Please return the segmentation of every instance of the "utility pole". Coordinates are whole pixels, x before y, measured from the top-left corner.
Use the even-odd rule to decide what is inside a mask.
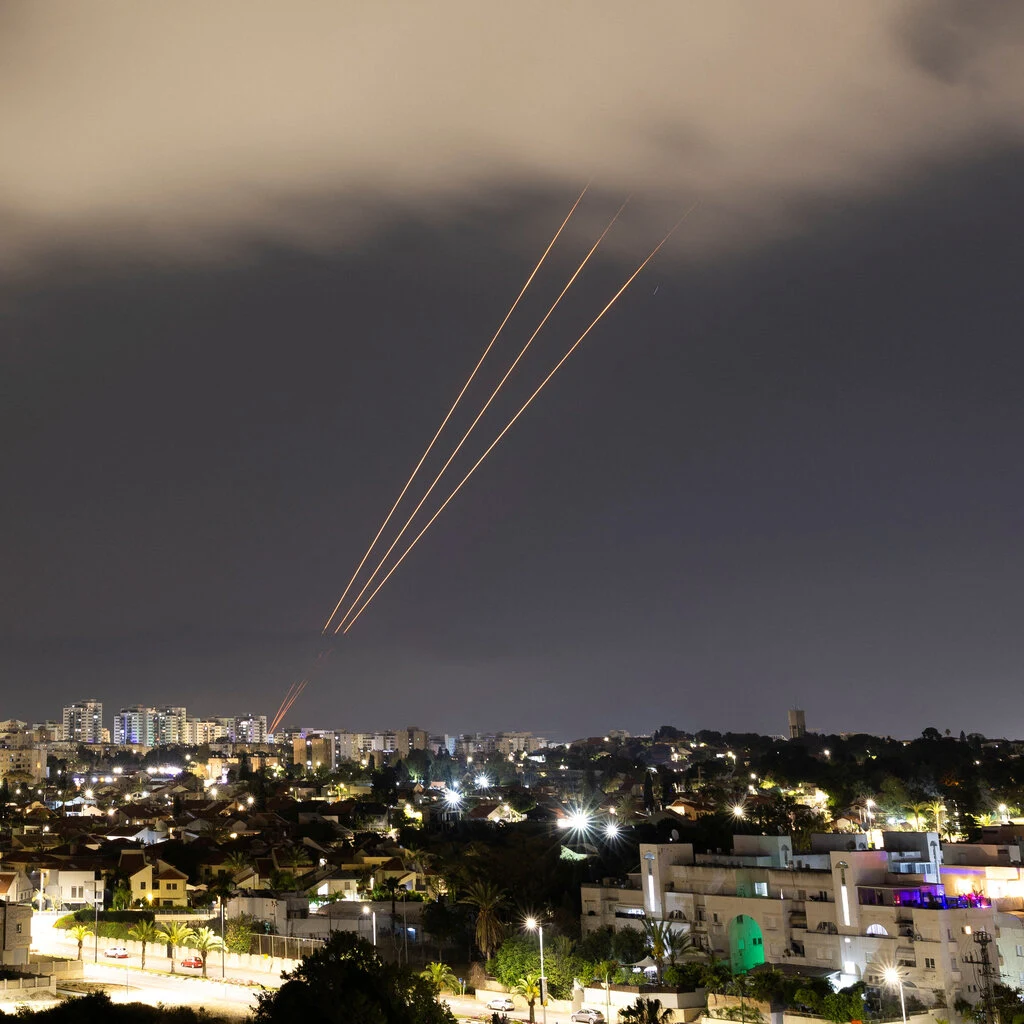
[[[997,1024],[994,1002],[994,984],[999,981],[1000,974],[997,964],[992,963],[989,947],[993,939],[986,930],[980,930],[974,934],[974,941],[978,947],[978,957],[972,956],[965,957],[964,961],[976,966],[981,992],[984,1024]]]

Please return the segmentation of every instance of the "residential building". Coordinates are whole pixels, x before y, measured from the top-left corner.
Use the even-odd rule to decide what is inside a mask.
[[[805,713],[803,709],[791,708],[788,712],[788,735],[791,740],[803,738],[806,734],[806,728]]]
[[[47,746],[40,744],[24,746],[0,746],[0,779],[9,779],[11,783],[18,782],[38,783],[44,779],[46,772]]]
[[[640,870],[618,885],[583,885],[583,933],[608,925],[614,928],[635,927],[644,919],[666,920],[673,929],[690,933],[698,945],[728,959],[735,973],[768,962],[830,975],[838,986],[862,980],[876,987],[886,966],[898,966],[917,997],[930,1004],[942,996],[950,1007],[958,996],[977,1003],[984,984],[980,966],[979,932],[994,938],[1000,963],[1014,979],[1024,970],[1024,926],[1017,917],[999,911],[988,898],[974,893],[947,895],[941,876],[942,851],[936,833],[882,833],[883,848],[869,848],[866,835],[833,834],[813,836],[810,854],[795,853],[789,836],[735,836],[730,853],[696,854],[689,843],[641,844]]]
[[[234,719],[233,730],[231,738],[232,742],[253,745],[261,745],[266,743],[268,738],[267,719],[265,715],[255,716],[250,714]]]
[[[181,728],[181,743],[190,746],[207,745],[226,738],[230,731],[221,720],[211,719],[186,718]]]
[[[293,763],[305,765],[307,769],[312,770],[321,766],[332,772],[338,763],[336,738],[333,732],[318,733],[310,732],[303,738],[294,738],[293,743]]]
[[[156,746],[155,733],[155,710],[142,704],[120,709],[114,718],[114,741],[116,745],[151,747]]]
[[[4,965],[23,965],[28,963],[31,940],[31,931],[32,907],[26,904],[14,904],[5,902],[0,904],[0,962]]]
[[[20,869],[0,871],[0,901],[7,903],[17,903],[26,902],[31,898],[33,889],[31,881],[26,873]]]
[[[63,741],[85,744],[93,744],[103,742],[103,703],[95,698],[89,698],[64,707],[63,712],[62,737]]]
[[[188,875],[162,860],[149,861],[142,852],[133,850],[122,852],[119,867],[128,877],[133,902],[140,901],[153,907],[188,906]]]
[[[410,726],[404,729],[397,730],[395,736],[396,750],[402,758],[406,758],[411,750],[423,750],[427,749],[428,735],[426,731],[414,726]]]
[[[154,744],[158,746],[178,745],[185,742],[184,736],[187,719],[186,708],[179,706],[159,706],[153,710],[153,730]]]
[[[521,753],[531,753],[546,746],[546,740],[529,732],[503,732],[498,734],[496,745],[497,751],[505,756]]]
[[[373,734],[347,731],[336,732],[336,748],[338,761],[362,761],[368,752],[373,749]]]

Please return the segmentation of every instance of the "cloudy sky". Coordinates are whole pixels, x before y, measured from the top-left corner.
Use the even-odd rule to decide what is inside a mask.
[[[1019,717],[1022,534],[1020,283],[1024,259],[1024,13],[1016,4],[931,2],[866,5],[704,3],[362,5],[312,2],[73,5],[0,3],[0,317],[0,675],[8,714],[37,720],[90,693],[109,704],[180,701],[199,713],[267,712],[328,648],[289,722],[360,729],[417,723],[434,730],[524,728],[557,737],[661,725],[782,731],[787,705],[805,706],[810,727],[915,733],[927,725],[1024,736]],[[685,209],[697,208],[526,413],[342,640],[323,640],[320,629],[396,494],[553,233],[587,181],[591,187],[453,420],[455,442],[626,194],[631,202],[509,382],[424,510],[431,512],[597,312]]]

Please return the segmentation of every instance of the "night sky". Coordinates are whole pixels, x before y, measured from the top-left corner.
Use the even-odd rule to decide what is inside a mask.
[[[926,726],[1022,737],[1023,424],[1021,323],[1024,264],[1024,16],[1018,5],[931,3],[825,8],[813,3],[681,5],[444,5],[428,8],[318,4],[72,8],[45,3],[0,6],[0,224],[0,673],[4,717],[56,718],[63,703],[95,694],[111,712],[128,703],[182,703],[197,714],[267,713],[331,646],[287,724],[360,730],[418,724],[432,731],[526,729],[556,739],[660,726],[784,732],[787,706],[805,707],[810,729],[916,735]],[[627,192],[632,202],[457,462],[463,472],[683,210],[700,205],[469,482],[345,638],[328,642],[319,631],[385,513],[544,247],[588,178],[593,185],[456,418],[463,429]]]

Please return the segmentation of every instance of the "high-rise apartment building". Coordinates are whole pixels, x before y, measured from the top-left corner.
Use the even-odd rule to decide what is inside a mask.
[[[121,709],[114,717],[113,740],[114,744],[151,747],[156,745],[154,726],[155,709],[141,705],[137,705]]]
[[[806,734],[806,728],[805,713],[802,709],[792,708],[788,712],[788,724],[789,736],[790,740],[803,738]]]
[[[153,728],[155,744],[162,746],[183,744],[184,740],[185,725],[187,720],[186,707],[176,706],[160,706],[153,710],[154,721]]]
[[[251,745],[260,745],[266,743],[268,734],[266,715],[255,716],[250,714],[234,719],[233,742]]]
[[[195,718],[186,718],[181,733],[183,744],[190,746],[197,746],[209,744],[228,738],[228,728],[219,720],[207,720]]]
[[[298,737],[293,740],[293,761],[297,764],[303,764],[309,771],[321,767],[332,770],[337,766],[337,746],[334,732],[309,732],[304,738]]]
[[[89,698],[63,707],[62,739],[69,742],[92,744],[102,742],[103,718],[103,703],[94,698]]]

